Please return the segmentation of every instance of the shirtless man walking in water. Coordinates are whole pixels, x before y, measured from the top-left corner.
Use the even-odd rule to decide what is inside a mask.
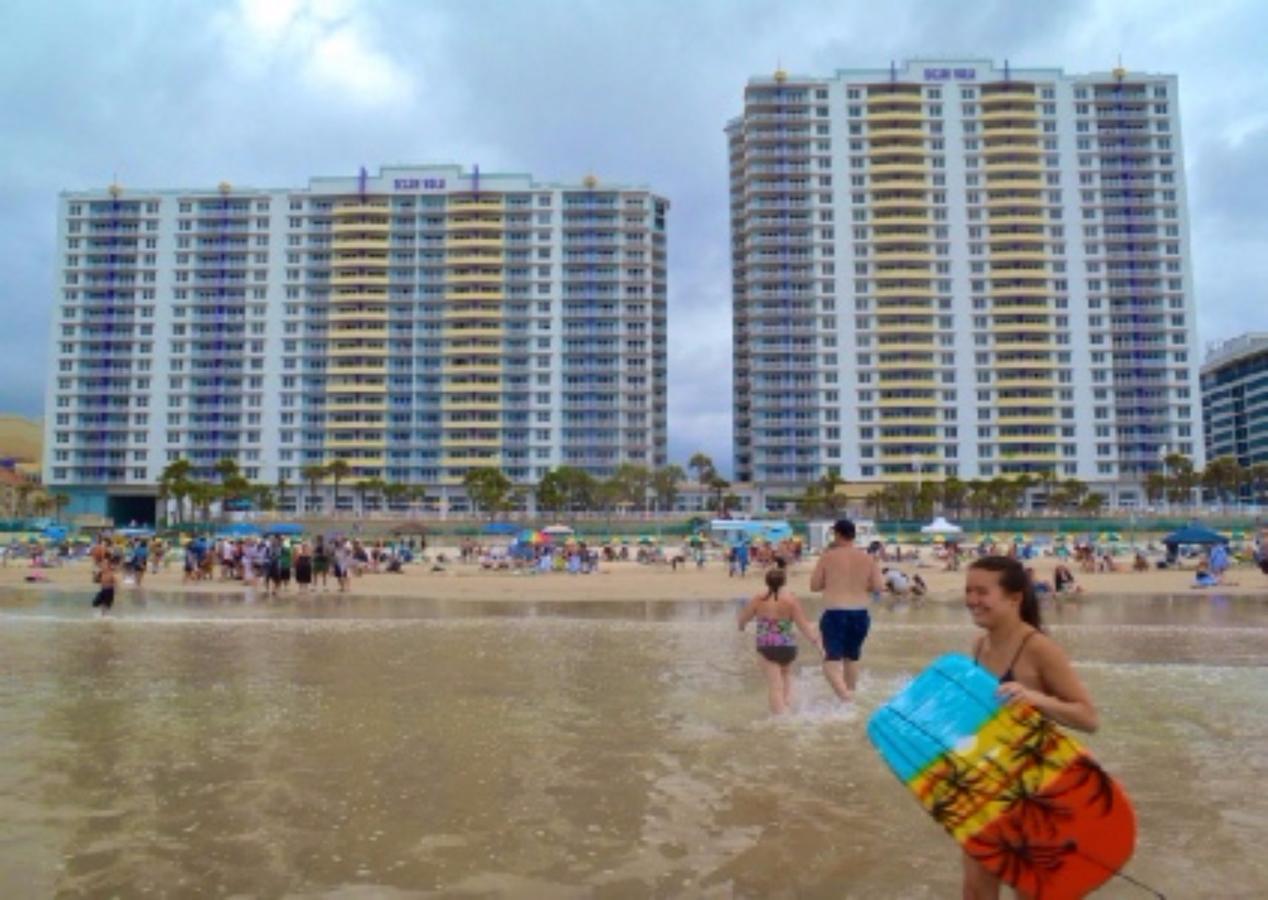
[[[879,564],[870,554],[854,545],[856,531],[853,522],[843,519],[833,524],[833,542],[822,553],[810,580],[810,591],[822,592],[825,607],[820,622],[825,658],[823,665],[825,676],[833,690],[842,701],[851,701],[858,679],[858,663],[862,646],[870,627],[869,603],[872,595],[884,588]]]

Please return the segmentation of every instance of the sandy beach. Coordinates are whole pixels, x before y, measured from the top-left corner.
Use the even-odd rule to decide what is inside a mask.
[[[545,574],[483,570],[478,564],[447,563],[442,571],[432,571],[431,563],[408,564],[402,574],[368,573],[353,580],[351,594],[374,596],[439,598],[454,601],[588,601],[725,600],[750,595],[762,588],[761,570],[750,569],[746,578],[728,577],[725,562],[711,558],[701,570],[690,564],[673,569],[667,564],[601,563],[597,573],[585,575]],[[1268,596],[1268,577],[1249,564],[1236,565],[1227,573],[1225,585],[1200,591],[1192,588],[1194,560],[1186,560],[1187,569],[1130,572],[1130,559],[1119,558],[1120,572],[1086,573],[1071,565],[1086,598],[1132,595],[1208,593],[1230,596]],[[27,586],[82,590],[91,596],[90,563],[79,559],[62,567],[34,570],[16,561],[0,568],[0,587]],[[929,599],[936,602],[958,602],[963,591],[964,571],[948,572],[934,559],[919,562],[885,563],[910,575],[919,573],[929,586]],[[164,571],[144,577],[144,589],[220,593],[245,590],[240,582],[218,580],[183,583],[180,560],[173,559]],[[807,586],[815,559],[812,555],[793,567],[789,586],[815,605]],[[1039,579],[1050,581],[1058,560],[1048,557],[1031,562]],[[32,586],[25,579],[33,570],[48,580]],[[436,549],[453,560],[457,550]],[[120,590],[125,594],[138,588],[125,585]],[[288,592],[293,597],[297,591],[293,582]]]

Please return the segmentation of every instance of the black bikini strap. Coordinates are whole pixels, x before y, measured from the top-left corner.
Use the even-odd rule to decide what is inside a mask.
[[[1027,643],[1037,632],[1033,630],[1024,637],[1019,646],[1006,671],[1012,672],[1014,667],[1025,647]]]

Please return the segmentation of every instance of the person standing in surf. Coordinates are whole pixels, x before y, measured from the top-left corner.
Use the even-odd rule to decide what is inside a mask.
[[[796,596],[785,589],[786,571],[781,565],[767,571],[765,577],[767,591],[753,596],[738,617],[738,627],[742,632],[750,621],[756,620],[756,649],[759,656],[759,663],[767,680],[770,713],[777,715],[787,712],[791,708],[793,685],[792,665],[798,650],[793,630],[794,624],[806,639],[823,651],[822,641],[807,618]]]
[[[1038,599],[1027,572],[1018,560],[1000,556],[987,556],[972,563],[966,573],[965,603],[975,625],[986,632],[974,641],[973,658],[976,663],[1000,679],[999,696],[1003,702],[1026,704],[1057,723],[1091,734],[1098,726],[1098,713],[1085,686],[1075,672],[1064,650],[1043,632]],[[964,852],[963,897],[967,900],[996,900],[1000,895],[1000,881],[980,863]]]
[[[106,617],[113,605],[115,593],[116,578],[112,561],[108,555],[102,561],[99,576],[99,589],[92,602],[92,607],[98,609],[100,617]]]
[[[863,644],[870,629],[869,601],[885,587],[879,564],[875,557],[854,545],[856,530],[852,521],[841,519],[832,526],[833,542],[821,555],[810,579],[810,591],[822,592],[825,609],[821,616],[820,627],[825,657],[823,667],[826,679],[840,700],[850,702],[857,687],[859,661]]]

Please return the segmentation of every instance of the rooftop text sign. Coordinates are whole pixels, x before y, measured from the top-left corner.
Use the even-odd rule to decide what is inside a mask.
[[[393,182],[393,190],[444,190],[446,185],[445,178],[396,178]]]
[[[925,80],[931,81],[950,80],[976,80],[976,71],[972,68],[925,68],[923,72]]]

